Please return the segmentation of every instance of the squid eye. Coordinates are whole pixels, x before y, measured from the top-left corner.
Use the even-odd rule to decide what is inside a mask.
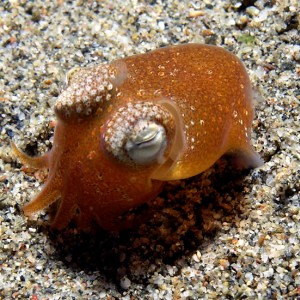
[[[167,100],[151,102],[146,101],[128,102],[125,106],[120,106],[106,122],[101,139],[104,143],[106,151],[114,156],[118,161],[130,166],[139,165],[143,166],[150,165],[151,173],[157,176],[167,172],[174,164],[181,153],[183,142],[180,140],[184,137],[177,131],[179,125],[180,129],[182,123],[176,107]],[[155,174],[157,169],[160,174]]]
[[[135,163],[142,164],[149,164],[155,162],[162,162],[163,158],[163,154],[167,144],[166,132],[163,126],[156,123],[152,121],[144,120],[139,120],[136,124],[131,135],[125,144],[125,148],[129,156]]]

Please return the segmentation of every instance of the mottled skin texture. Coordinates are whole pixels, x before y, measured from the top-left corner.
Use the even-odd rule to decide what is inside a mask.
[[[250,81],[245,68],[237,57],[221,48],[212,46],[194,44],[157,50],[144,55],[139,55],[126,58],[119,61],[126,64],[130,78],[124,82],[120,88],[121,98],[136,98],[140,100],[167,98],[176,102],[183,116],[187,145],[186,149],[176,166],[163,178],[168,180],[186,178],[201,173],[209,167],[226,152],[240,150],[246,152],[251,156],[253,152],[250,143],[251,126],[253,118],[252,93]]]
[[[58,100],[55,109],[58,117],[52,150],[39,158],[30,158],[13,146],[14,151],[22,162],[37,168],[49,168],[48,178],[41,192],[24,209],[25,215],[30,215],[59,200],[59,207],[51,226],[59,229],[64,228],[74,216],[79,227],[88,229],[93,219],[102,227],[109,230],[119,230],[131,226],[134,220],[120,221],[119,215],[152,199],[158,194],[164,181],[190,177],[200,173],[208,168],[225,153],[233,151],[242,151],[249,160],[249,164],[256,165],[260,162],[250,145],[250,136],[253,113],[250,82],[244,67],[237,57],[218,47],[194,44],[163,48],[149,53],[113,61],[102,73],[101,66],[89,68],[70,75],[69,87]],[[161,115],[168,115],[167,129],[167,147],[164,153],[165,160],[143,165],[137,164],[110,151],[115,146],[110,138],[114,133],[113,116],[117,116],[123,127],[122,115],[119,111],[120,107],[139,102],[143,105],[144,101],[157,104]],[[107,81],[103,87],[86,97],[86,82],[96,82],[97,77]],[[79,106],[82,96],[90,103],[83,107]],[[130,121],[127,127],[124,120],[124,128],[132,128]],[[106,148],[105,136],[111,145]],[[82,88],[80,93],[75,94],[81,84]],[[170,105],[163,105],[164,100]],[[96,90],[100,85],[94,84]],[[130,116],[131,110],[125,113]]]

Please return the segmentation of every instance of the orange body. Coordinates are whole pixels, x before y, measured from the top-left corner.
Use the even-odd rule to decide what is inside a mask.
[[[238,58],[219,47],[195,44],[163,48],[148,53],[117,60],[104,67],[99,66],[83,69],[71,74],[69,85],[56,104],[56,113],[58,118],[52,150],[39,158],[29,158],[14,146],[15,152],[23,162],[38,168],[49,168],[48,178],[40,194],[24,207],[25,214],[29,215],[46,207],[55,201],[59,201],[58,211],[52,225],[60,229],[66,226],[75,214],[79,227],[88,228],[93,219],[106,229],[119,230],[126,226],[118,219],[121,214],[154,198],[159,192],[164,181],[190,177],[200,173],[208,168],[226,152],[241,151],[249,158],[249,164],[257,165],[261,162],[250,145],[251,124],[253,117],[252,99],[250,82],[244,67]],[[157,159],[143,163],[143,150],[130,158],[126,152],[130,147],[126,143],[131,127],[135,128],[129,137],[135,141],[142,139],[142,143],[137,142],[134,147],[146,146],[155,151],[159,139],[163,155],[159,154]],[[147,119],[142,125],[135,125],[141,119]],[[136,128],[142,128],[140,134],[135,132]],[[106,83],[99,87],[101,80]],[[161,122],[165,129],[160,129]],[[134,161],[137,156],[139,162]]]

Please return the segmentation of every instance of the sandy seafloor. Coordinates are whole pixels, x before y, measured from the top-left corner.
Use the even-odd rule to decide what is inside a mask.
[[[285,1],[176,1],[164,0],[133,1],[126,0],[106,1],[23,1],[13,0],[0,3],[0,257],[0,299],[300,299],[300,193],[299,86],[300,62],[299,8],[297,0]],[[154,217],[136,230],[115,235],[99,231],[95,235],[81,234],[72,226],[61,232],[49,231],[49,217],[46,211],[30,221],[22,215],[21,206],[32,198],[41,187],[46,175],[42,172],[31,172],[11,157],[9,143],[12,138],[21,149],[32,155],[46,152],[52,144],[54,114],[53,105],[63,87],[65,72],[74,67],[105,62],[121,57],[144,52],[163,46],[191,42],[219,45],[239,56],[247,67],[256,95],[256,115],[253,125],[252,144],[266,163],[258,169],[247,171],[237,171],[226,158],[219,160],[214,167],[194,178],[169,183],[153,204]]]

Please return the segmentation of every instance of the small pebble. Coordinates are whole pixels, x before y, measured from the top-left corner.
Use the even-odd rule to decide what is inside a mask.
[[[127,290],[129,289],[131,285],[131,282],[126,276],[124,277],[120,280],[120,285],[122,289]]]

